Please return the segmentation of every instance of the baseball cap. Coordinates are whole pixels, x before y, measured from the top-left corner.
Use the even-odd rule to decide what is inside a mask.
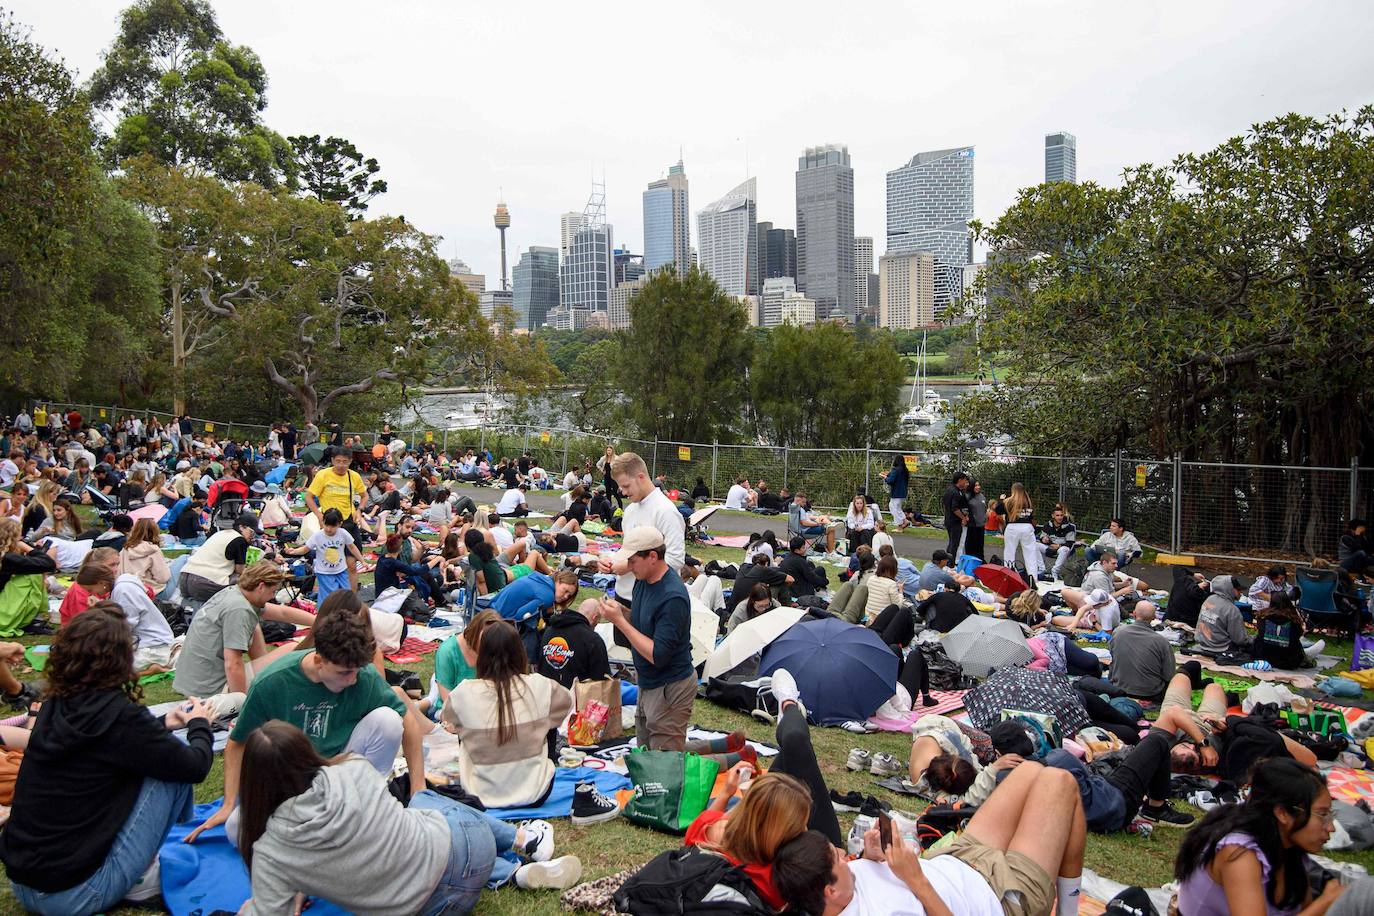
[[[258,516],[251,512],[242,512],[235,521],[235,527],[248,527],[255,533],[261,533]]]
[[[1111,595],[1104,589],[1098,588],[1089,593],[1085,602],[1090,606],[1097,607],[1105,605],[1112,600]]]
[[[656,527],[644,525],[630,529],[624,536],[623,549],[628,552],[635,553],[653,548],[664,546],[664,537]]]
[[[190,469],[191,465],[189,461],[184,459],[179,461],[176,465],[176,471],[182,471]]]

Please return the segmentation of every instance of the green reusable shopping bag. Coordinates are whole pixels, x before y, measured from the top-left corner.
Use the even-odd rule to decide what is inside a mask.
[[[682,835],[708,804],[719,768],[718,762],[693,753],[638,749],[624,759],[634,787],[634,794],[622,813],[631,822],[672,834]]]

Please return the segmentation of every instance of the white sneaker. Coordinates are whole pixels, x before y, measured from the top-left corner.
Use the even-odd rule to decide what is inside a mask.
[[[519,824],[525,835],[525,841],[522,848],[516,850],[517,854],[522,854],[532,862],[547,862],[552,858],[554,847],[554,828],[547,820],[530,820]]]
[[[582,874],[582,864],[578,857],[570,855],[544,862],[533,862],[519,867],[515,873],[515,884],[522,889],[539,889],[543,888],[568,889],[579,882]]]
[[[882,777],[893,776],[903,771],[903,767],[891,753],[880,753],[873,756],[869,769],[872,774]]]
[[[771,691],[780,708],[788,700],[800,703],[799,689],[793,676],[785,668],[778,668],[771,674]]]
[[[845,731],[858,734],[868,734],[875,730],[865,722],[861,722],[857,720],[849,720],[842,723],[840,726]]]
[[[153,862],[125,896],[122,899],[133,902],[143,902],[157,898],[161,895],[160,878],[160,863],[158,858],[154,858]]]
[[[845,764],[847,769],[857,772],[867,770],[871,764],[872,760],[870,752],[861,748],[855,748],[850,751]]]

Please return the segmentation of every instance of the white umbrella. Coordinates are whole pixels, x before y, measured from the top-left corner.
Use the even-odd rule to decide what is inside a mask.
[[[721,675],[730,670],[753,655],[758,653],[806,615],[806,611],[800,608],[778,607],[738,625],[710,655],[706,661],[703,674],[706,679]]]
[[[715,638],[720,618],[693,595],[691,601],[691,627],[692,657],[694,667],[700,665],[708,658],[715,646]],[[613,639],[614,627],[608,623],[601,623],[594,628],[607,647],[609,661],[628,664],[633,660],[629,649],[616,644]]]
[[[1033,657],[1019,624],[1011,620],[972,616],[963,620],[943,637],[943,643],[950,658],[960,664],[965,675],[983,679],[996,669],[1027,664]]]

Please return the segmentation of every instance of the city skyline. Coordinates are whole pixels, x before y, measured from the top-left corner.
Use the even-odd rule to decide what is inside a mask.
[[[698,188],[723,189],[756,176],[762,217],[793,231],[793,175],[799,149],[822,142],[848,145],[855,170],[855,235],[875,237],[875,259],[885,236],[884,175],[915,152],[969,145],[978,147],[976,218],[991,222],[1026,188],[1044,177],[1044,136],[1067,127],[1085,144],[1076,179],[1114,185],[1125,167],[1205,150],[1289,110],[1319,116],[1374,99],[1374,66],[1365,50],[1374,38],[1374,21],[1362,3],[1334,0],[1317,17],[1301,5],[1225,2],[1195,6],[989,3],[970,9],[893,4],[864,6],[841,18],[819,3],[733,7],[727,29],[712,4],[635,9],[635,16],[591,17],[552,3],[533,2],[520,18],[520,53],[530,60],[563,60],[571,47],[593,48],[609,73],[636,73],[644,100],[687,97],[722,101],[738,88],[738,59],[761,71],[792,73],[820,43],[834,65],[832,78],[730,113],[721,105],[643,105],[632,119],[595,115],[593,106],[553,106],[535,118],[518,116],[535,86],[557,85],[556,67],[510,66],[511,17],[504,10],[417,0],[382,18],[361,2],[273,4],[263,0],[217,0],[215,10],[227,40],[253,48],[269,78],[266,124],[281,133],[343,136],[379,161],[390,190],[370,204],[370,215],[396,214],[442,238],[441,256],[462,259],[494,286],[500,277],[499,244],[490,219],[494,203],[503,198],[516,220],[506,234],[509,264],[531,246],[559,246],[559,214],[581,208],[589,178],[605,179],[607,220],[637,249],[643,238],[641,194],[681,156]],[[130,0],[14,0],[14,18],[86,80],[97,67]],[[960,39],[927,49],[918,85],[910,80],[906,24]],[[1051,55],[1073,57],[1072,69],[1045,67]],[[891,112],[915,103],[917,118],[892,118]],[[1321,68],[1284,65],[1303,59],[1323,61]]]

